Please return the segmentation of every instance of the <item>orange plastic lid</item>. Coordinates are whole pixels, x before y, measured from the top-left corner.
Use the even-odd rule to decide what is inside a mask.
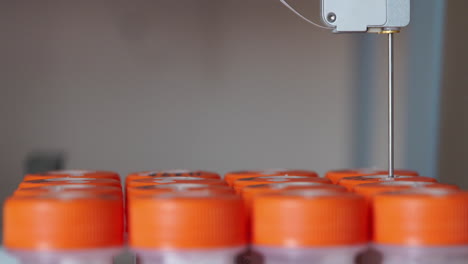
[[[349,191],[353,190],[355,186],[362,184],[370,183],[383,182],[407,181],[418,182],[437,182],[437,180],[433,178],[420,176],[407,176],[397,175],[393,178],[391,178],[387,175],[374,175],[370,176],[348,177],[340,180],[338,184],[346,187]]]
[[[86,184],[74,184],[72,185],[53,185],[34,187],[27,188],[23,188],[19,189],[14,192],[14,196],[31,196],[42,195],[60,192],[66,191],[69,192],[74,192],[78,191],[83,192],[89,192],[95,194],[105,194],[122,196],[122,190],[120,187],[110,186],[98,186]]]
[[[344,169],[342,170],[338,170],[330,171],[326,173],[325,178],[327,178],[331,180],[334,184],[338,184],[338,183],[342,178],[351,177],[364,176],[379,175],[383,175],[388,174],[388,170],[368,169]],[[398,169],[396,171],[395,169],[395,174],[399,175],[408,176],[419,176],[418,172],[410,170]]]
[[[81,170],[61,170],[57,171],[51,171],[43,173],[28,174],[24,177],[23,181],[38,180],[38,179],[61,178],[95,178],[99,179],[103,178],[108,179],[114,179],[120,181],[120,177],[118,173],[109,171],[103,171]]]
[[[127,196],[146,195],[151,195],[172,192],[202,191],[210,191],[216,193],[234,194],[233,189],[227,186],[217,185],[204,184],[184,183],[178,183],[174,184],[154,185],[136,186],[138,187],[131,187],[127,189]]]
[[[370,198],[377,194],[387,192],[399,191],[407,189],[423,188],[434,189],[444,189],[459,190],[459,187],[455,185],[435,183],[433,182],[427,182],[405,181],[391,181],[389,182],[382,182],[362,184],[358,185],[354,187],[354,192],[358,193],[367,197]]]
[[[277,193],[294,190],[325,190],[341,192],[347,192],[346,188],[336,185],[326,184],[314,182],[287,182],[285,183],[276,183],[253,185],[247,186],[241,190],[241,195],[245,202],[247,208],[251,211],[254,197],[258,195],[270,194]]]
[[[218,173],[206,171],[196,170],[193,171],[189,170],[152,170],[154,171],[149,171],[137,172],[129,174],[126,179],[127,183],[132,180],[145,178],[152,177],[195,177],[210,179],[222,179]]]
[[[43,179],[26,181],[21,182],[18,189],[27,188],[55,185],[85,185],[106,186],[110,186],[121,187],[120,181],[113,179],[108,179],[104,178],[100,179],[90,178],[51,178],[47,179]]]
[[[260,246],[287,247],[292,248],[339,246],[343,246],[363,244],[368,242],[368,218],[365,198],[355,194],[324,190],[295,190],[277,194],[259,195],[254,198],[253,223],[253,244]]]
[[[93,249],[123,246],[123,206],[121,198],[111,195],[92,195],[88,192],[63,192],[50,195],[37,196],[33,198],[17,196],[8,198],[4,206],[4,218],[3,222],[4,238],[4,246],[11,250],[39,250],[44,251]]]
[[[438,189],[412,189],[397,192],[377,194],[373,199],[374,215],[374,243],[389,245],[422,246],[464,246],[468,245],[468,192]]]
[[[127,182],[127,188],[140,186],[157,185],[173,184],[182,183],[204,184],[217,185],[227,186],[224,181],[215,179],[209,179],[194,177],[176,176],[178,177],[151,177],[147,178],[137,179]]]
[[[225,181],[231,186],[233,186],[234,182],[239,179],[246,178],[258,177],[267,176],[281,176],[292,175],[299,176],[318,177],[317,173],[313,171],[301,170],[278,169],[270,169],[266,170],[241,171],[225,173]]]
[[[241,198],[235,195],[214,194],[210,192],[189,191],[184,193],[179,192],[148,196],[138,196],[129,200],[129,243],[132,248],[143,249],[208,249],[242,246],[247,245],[245,212]]]
[[[300,176],[264,176],[260,177],[244,178],[239,179],[234,182],[234,188],[237,193],[240,193],[242,189],[248,186],[252,185],[265,184],[275,183],[298,182],[313,182],[327,184],[331,184],[330,180],[323,178],[316,177]]]

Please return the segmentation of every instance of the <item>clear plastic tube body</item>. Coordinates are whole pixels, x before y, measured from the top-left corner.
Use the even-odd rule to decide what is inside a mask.
[[[373,247],[378,253],[379,251],[382,260],[380,264],[399,264],[403,263],[408,264],[468,264],[468,245],[464,246],[440,247],[421,247],[399,246],[375,245]]]
[[[238,247],[234,248],[228,248],[208,250],[134,250],[138,257],[138,264],[233,264],[236,260],[246,249],[245,247]]]
[[[367,245],[358,245],[360,246],[339,247],[307,248],[286,248],[264,247],[254,247],[254,251],[261,255],[263,260],[263,264],[355,264],[358,256],[367,249]]]
[[[112,248],[112,249],[69,251],[56,252],[42,251],[33,252],[29,251],[25,251],[9,250],[8,253],[12,256],[16,258],[20,264],[113,264],[114,257],[118,255],[123,251],[119,248]]]

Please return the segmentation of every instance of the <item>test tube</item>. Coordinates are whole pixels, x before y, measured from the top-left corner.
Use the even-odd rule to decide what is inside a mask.
[[[114,256],[119,254],[123,245],[123,216],[122,199],[114,195],[95,194],[88,192],[70,192],[66,191],[25,197],[21,196],[15,196],[8,198],[4,206],[4,219],[3,223],[4,237],[4,246],[9,253],[18,259],[21,264],[62,264],[66,263],[81,264],[112,264]]]
[[[403,263],[420,264],[466,264],[468,259],[468,192],[438,189],[411,189],[395,192],[378,194],[373,198],[374,218],[374,249],[381,253],[382,264],[399,264]]]
[[[133,252],[137,254],[141,264],[232,264],[240,253],[244,251],[247,246],[245,212],[241,198],[235,195],[192,191],[153,195],[136,196],[129,200],[129,244]]]
[[[408,176],[396,175],[391,178],[386,175],[375,175],[371,176],[367,176],[349,177],[341,179],[338,184],[345,187],[351,192],[357,185],[370,183],[383,182],[396,182],[400,181],[423,182],[437,182],[437,180],[433,178],[429,177],[417,176]]]
[[[316,172],[307,170],[301,170],[281,169],[268,169],[264,170],[254,170],[238,171],[226,173],[224,180],[229,184],[227,185],[233,186],[234,182],[239,179],[246,178],[258,177],[269,176],[281,176],[292,175],[299,176],[318,177],[318,174]]]
[[[193,177],[211,179],[222,179],[218,173],[208,171],[196,170],[153,170],[151,171],[146,171],[130,173],[127,177],[126,180],[127,183],[132,180],[149,178],[154,177]]]
[[[242,178],[234,181],[233,186],[237,193],[241,193],[242,189],[248,186],[252,185],[265,184],[275,183],[298,182],[311,182],[327,184],[331,184],[330,180],[323,178],[316,177],[300,176],[291,176],[267,176],[247,178]]]
[[[334,184],[338,184],[338,183],[342,178],[351,177],[365,176],[380,175],[388,175],[388,170],[374,169],[369,169],[363,168],[361,169],[348,169],[336,170],[328,171],[325,176],[325,178],[327,178],[331,180]],[[405,176],[419,176],[418,172],[410,170],[402,169],[399,169],[395,170],[394,174]]]
[[[265,264],[353,264],[358,255],[367,248],[368,238],[368,221],[365,198],[356,194],[324,190],[295,190],[277,194],[259,195],[254,198],[253,215],[253,249],[261,255]]]
[[[114,179],[120,181],[120,177],[118,173],[110,171],[103,171],[81,170],[60,170],[56,171],[51,171],[43,173],[36,173],[28,174],[24,177],[24,181],[36,180],[54,178],[90,178],[103,179],[101,178],[108,179]]]
[[[364,196],[368,202],[368,207],[370,220],[371,231],[373,230],[372,225],[373,227],[373,216],[372,199],[377,195],[381,193],[396,191],[400,191],[410,189],[430,189],[455,190],[459,190],[458,186],[453,185],[443,184],[433,182],[403,181],[384,181],[386,182],[369,183],[357,185],[353,188],[354,192]],[[369,258],[373,258],[375,254],[371,251],[364,257]],[[365,263],[375,264],[370,261]]]

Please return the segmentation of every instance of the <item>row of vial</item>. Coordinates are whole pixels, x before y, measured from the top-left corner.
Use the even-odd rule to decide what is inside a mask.
[[[351,264],[355,263],[374,264],[412,263],[417,264],[455,264],[468,263],[468,193],[453,185],[437,183],[436,179],[420,176],[415,171],[397,170],[395,178],[389,178],[383,170],[348,170],[330,171],[323,178],[313,171],[286,170],[243,171],[227,173],[223,179],[214,172],[174,170],[141,172],[128,175],[124,183],[125,196],[118,173],[99,171],[61,171],[26,175],[22,183],[4,205],[4,247],[23,264],[111,264],[128,239],[128,245],[137,256],[139,264],[229,264],[233,263],[272,264]]]

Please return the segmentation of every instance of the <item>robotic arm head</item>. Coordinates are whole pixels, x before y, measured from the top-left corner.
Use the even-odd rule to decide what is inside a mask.
[[[398,32],[402,27],[406,27],[410,21],[410,0],[321,0],[321,15],[322,19],[327,26],[332,28],[334,33],[359,32],[381,33]]]
[[[325,25],[321,25],[307,18],[294,8],[285,0],[280,0],[282,3],[297,15],[306,21],[318,27],[331,30],[335,33],[368,32],[371,33],[397,33],[402,27],[406,27],[410,21],[410,0],[321,0],[321,16]]]

